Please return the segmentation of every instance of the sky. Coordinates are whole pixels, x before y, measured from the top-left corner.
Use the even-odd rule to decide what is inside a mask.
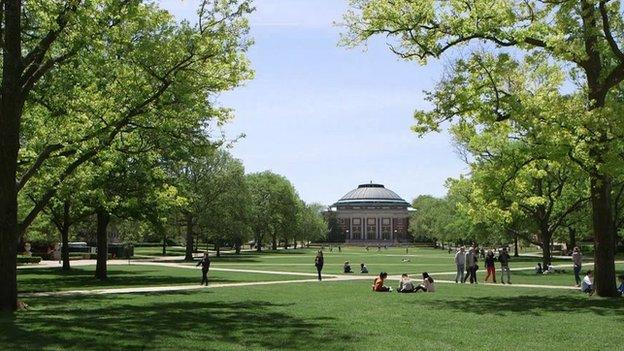
[[[347,0],[255,0],[256,11],[250,16],[251,34],[256,44],[247,52],[257,77],[236,90],[222,94],[216,101],[235,110],[236,119],[224,128],[228,136],[244,133],[246,137],[236,143],[231,153],[243,162],[248,173],[269,170],[283,175],[291,181],[304,201],[330,205],[359,184],[373,182],[383,184],[408,201],[424,194],[443,196],[446,192],[444,185],[446,179],[466,172],[467,168],[455,153],[450,136],[446,134],[433,134],[420,138],[411,131],[414,110],[428,108],[423,91],[430,90],[441,77],[443,66],[438,62],[431,62],[426,66],[400,60],[388,49],[382,38],[372,41],[364,48],[349,49],[337,45],[343,28],[335,25],[348,7]],[[198,0],[157,0],[178,18],[194,19]]]

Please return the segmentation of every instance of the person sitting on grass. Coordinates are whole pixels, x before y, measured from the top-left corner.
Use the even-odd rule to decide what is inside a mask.
[[[411,263],[411,259],[407,258],[403,258],[401,262],[404,263]]]
[[[345,261],[343,268],[343,272],[346,273],[353,273],[353,270],[352,272],[351,267],[349,261]]]
[[[376,278],[372,287],[373,291],[378,292],[389,292],[393,290],[389,287],[384,286],[385,279],[387,278],[388,274],[385,272],[381,272],[377,278]]]
[[[537,274],[543,274],[543,271],[541,263],[537,263],[537,265],[534,270],[535,270],[536,275]]]
[[[399,288],[398,287],[397,292],[402,293],[411,293],[415,291],[415,287],[413,283],[409,277],[408,274],[404,273],[401,277]]]
[[[618,278],[619,283],[620,283],[617,289],[617,290],[620,294],[620,295],[624,296],[624,275],[619,275]]]
[[[555,273],[554,266],[550,263],[549,263],[544,266],[544,270],[543,274],[553,274]]]
[[[593,295],[594,290],[593,289],[593,272],[590,270],[588,270],[585,277],[583,279],[581,283],[581,291],[585,293],[588,293],[590,296]]]
[[[429,276],[428,272],[424,272],[423,274],[422,272],[423,279],[423,283],[418,286],[414,289],[414,292],[417,292],[421,290],[424,292],[435,292],[435,286],[433,278]]]
[[[363,274],[368,274],[369,272],[365,264],[363,263],[361,263],[360,268],[360,272]]]

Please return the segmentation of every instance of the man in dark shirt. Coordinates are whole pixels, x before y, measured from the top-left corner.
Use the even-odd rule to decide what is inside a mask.
[[[200,260],[196,266],[196,267],[201,265],[202,269],[202,280],[200,284],[201,285],[208,285],[208,280],[207,276],[210,266],[211,260],[210,262],[209,256],[207,251],[206,251],[201,261]]]
[[[510,273],[509,264],[510,256],[507,251],[507,247],[503,247],[501,252],[499,254],[498,259],[501,265],[501,281],[504,285],[505,284],[504,277],[505,279],[505,275],[507,275],[507,284],[511,284],[510,279]]]

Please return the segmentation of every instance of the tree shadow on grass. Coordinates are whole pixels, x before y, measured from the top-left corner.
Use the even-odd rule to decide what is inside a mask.
[[[134,350],[155,349],[178,350],[191,349],[222,350],[226,346],[242,348],[249,347],[259,347],[268,349],[337,348],[342,343],[352,340],[353,336],[341,333],[328,327],[328,323],[332,318],[323,317],[309,318],[296,317],[288,313],[288,309],[295,308],[293,304],[282,304],[250,300],[239,302],[209,301],[198,301],[197,297],[183,293],[173,294],[143,294],[137,299],[121,298],[115,301],[113,297],[100,298],[88,297],[71,298],[51,298],[40,301],[46,308],[19,313],[14,317],[0,317],[0,346],[5,350],[36,350],[41,348],[80,350]]]
[[[68,271],[46,268],[38,268],[19,271],[19,289],[21,293],[82,289],[146,286],[173,285],[198,284],[201,280],[201,270],[193,271],[182,268],[173,272],[168,272],[167,268],[143,266],[138,270],[130,270],[115,266],[109,267],[108,280],[100,281],[94,278],[94,269],[76,268]],[[211,274],[210,279],[211,283],[239,282],[240,280],[217,276]]]
[[[510,314],[522,314],[535,316],[539,316],[550,313],[592,313],[601,316],[622,316],[624,313],[624,300],[620,299],[609,299],[589,298],[585,295],[579,292],[579,296],[573,295],[545,296],[541,295],[501,296],[476,297],[467,299],[448,299],[427,301],[427,304],[433,308],[450,309],[459,309],[463,312],[470,312],[481,315],[485,315],[489,314],[502,316]]]

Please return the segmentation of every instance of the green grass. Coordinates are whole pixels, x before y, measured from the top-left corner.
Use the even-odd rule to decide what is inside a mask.
[[[455,271],[454,258],[454,253],[449,254],[446,250],[436,250],[428,248],[410,248],[407,255],[404,248],[393,248],[383,249],[379,252],[374,248],[367,252],[363,247],[346,247],[339,253],[336,248],[332,252],[324,251],[325,264],[323,272],[327,274],[341,274],[344,261],[349,261],[353,270],[359,272],[359,263],[365,263],[372,274],[377,274],[381,271],[385,271],[391,274],[419,274],[425,271],[435,273]],[[212,257],[214,267],[282,271],[315,272],[314,259],[316,251],[311,249],[270,251],[259,254],[249,252],[245,252],[241,255],[225,254],[220,257]],[[530,257],[513,257],[512,262],[512,267],[533,267],[537,262],[541,262],[540,258]],[[571,263],[571,260],[553,260],[555,264],[564,264]],[[402,262],[403,259],[409,259],[411,262]]]
[[[74,290],[129,287],[198,284],[201,280],[201,269],[194,270],[183,268],[176,268],[133,264],[131,265],[108,265],[108,280],[100,281],[94,278],[95,266],[78,266],[67,272],[50,268],[18,269],[18,290],[23,293],[30,292]],[[291,280],[311,278],[304,276],[261,274],[217,271],[210,271],[209,276],[210,283],[229,283],[258,281]]]
[[[370,282],[305,283],[284,285],[210,289],[186,293],[138,294],[61,298],[27,298],[32,309],[0,320],[0,350],[166,350],[394,350],[398,349],[455,350],[459,349],[482,350],[488,349],[499,350],[615,350],[620,346],[624,307],[624,301],[591,298],[574,291],[439,284],[437,294],[417,294],[375,293],[370,291]]]
[[[474,349],[521,350],[617,349],[621,343],[621,327],[624,320],[624,299],[589,298],[576,290],[560,290],[483,285],[438,284],[438,292],[431,294],[374,293],[370,291],[373,276],[381,270],[394,274],[432,272],[437,280],[453,279],[454,275],[439,274],[454,271],[453,255],[441,250],[412,248],[406,257],[404,249],[372,250],[368,252],[361,248],[344,248],[342,252],[326,252],[324,274],[341,273],[343,261],[349,260],[355,270],[360,261],[366,262],[371,272],[370,279],[355,281],[226,287],[171,293],[132,294],[23,298],[32,309],[0,318],[0,350],[246,350],[375,350],[417,349],[440,350]],[[109,280],[101,283],[93,278],[94,266],[74,267],[70,273],[48,268],[18,269],[20,292],[51,291],[120,287],[198,284],[201,271],[192,269],[141,265],[136,261],[129,265],[109,265]],[[314,249],[293,250],[213,257],[213,267],[314,273]],[[307,279],[311,277],[290,275],[211,271],[210,278],[212,283]],[[512,282],[551,285],[572,285],[573,281],[571,267],[566,274],[539,276],[530,271],[512,272]],[[539,258],[513,258],[512,267],[533,267]],[[485,271],[481,269],[478,277],[482,282]],[[410,258],[411,262],[400,262],[403,257]],[[389,285],[396,287],[397,281],[389,281]]]

